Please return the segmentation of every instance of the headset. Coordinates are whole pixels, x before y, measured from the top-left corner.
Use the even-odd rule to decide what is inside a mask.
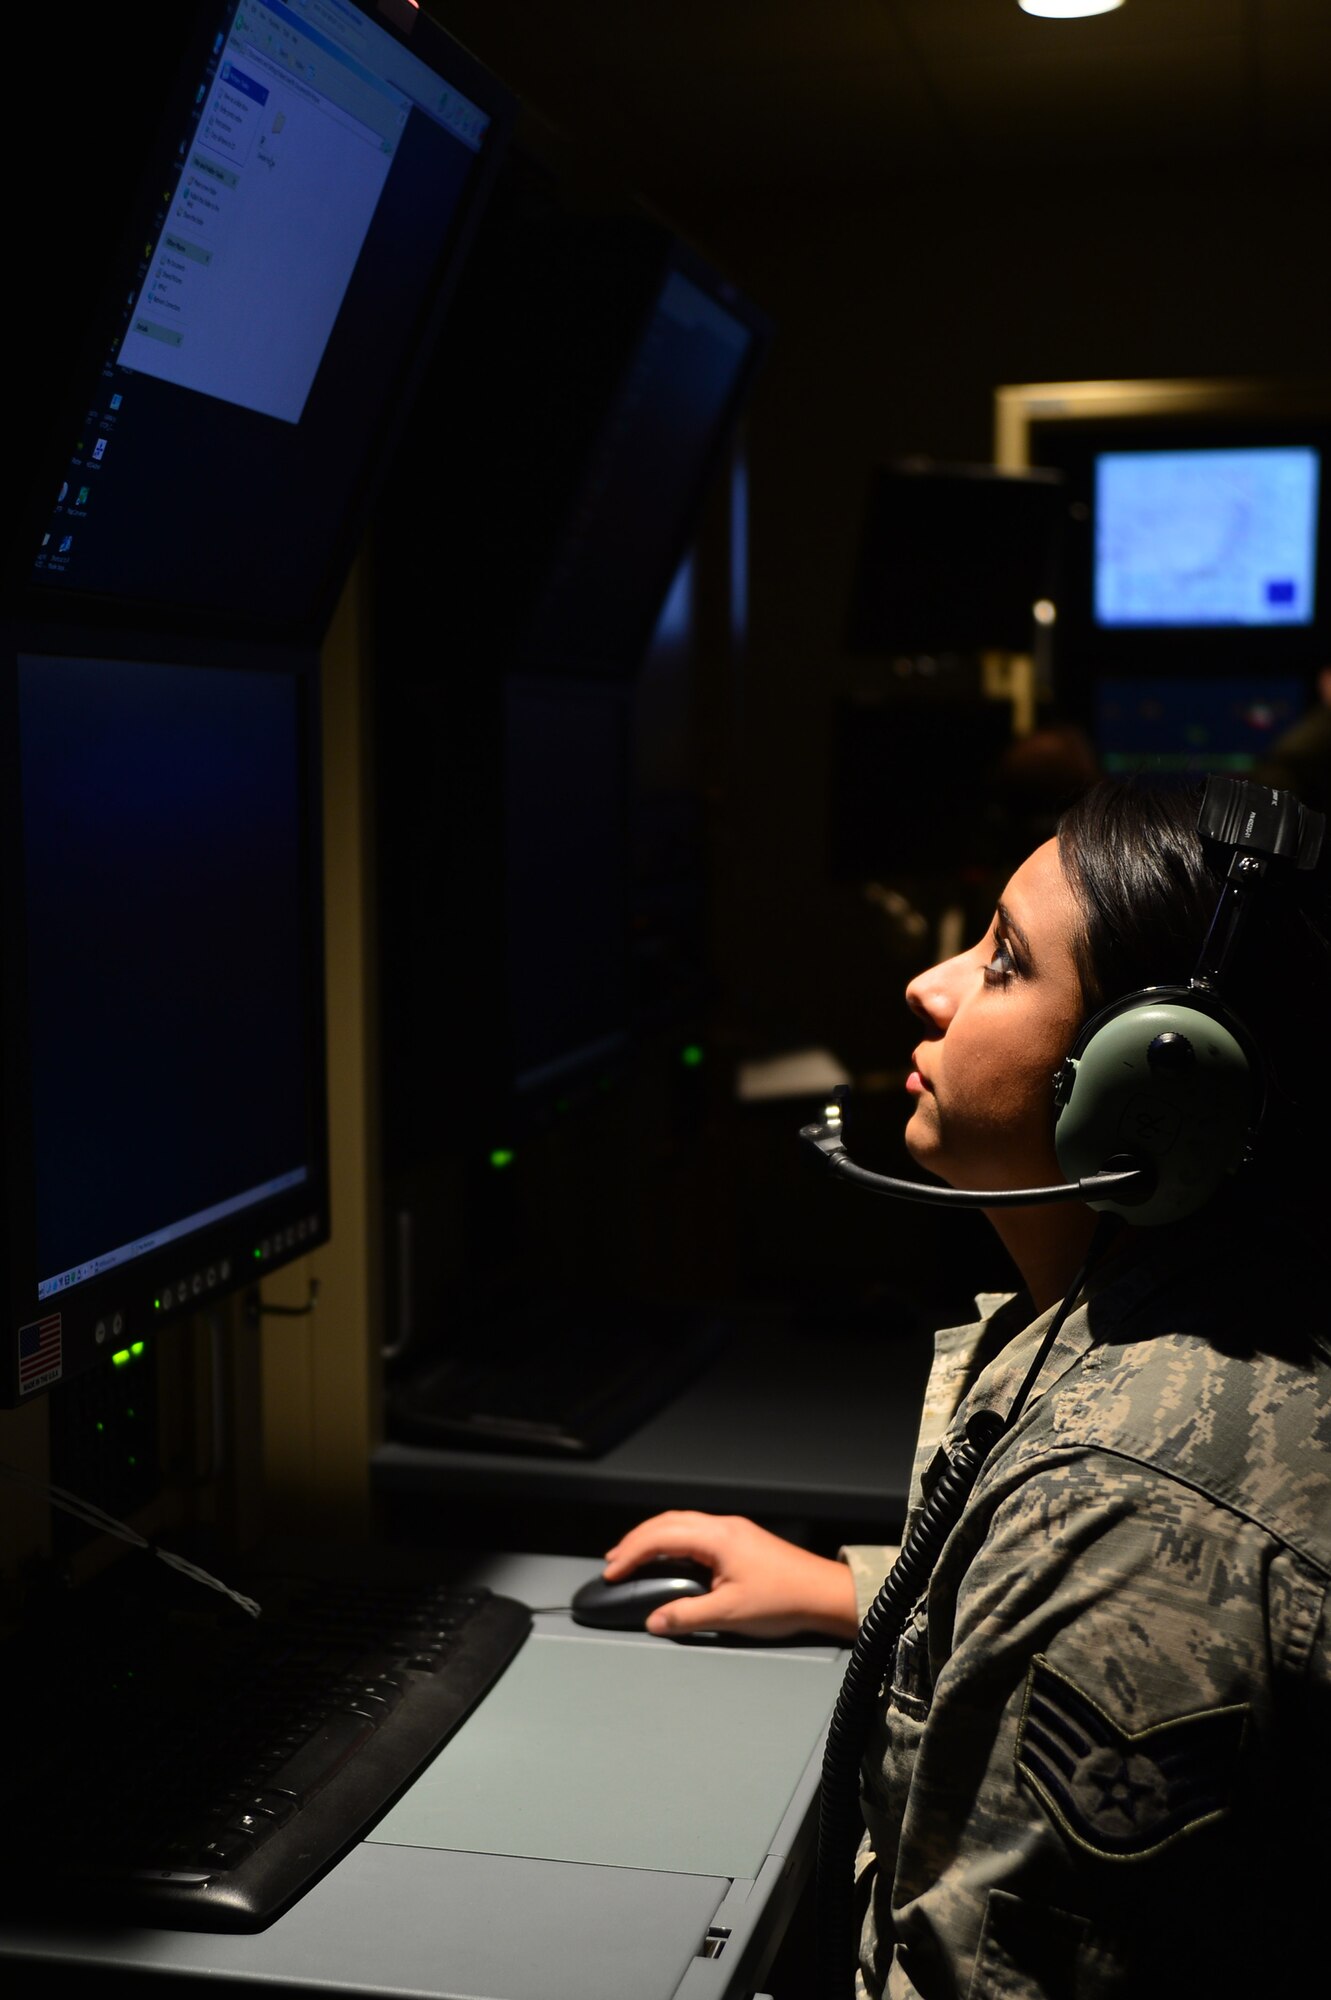
[[[1222,995],[1224,977],[1252,909],[1273,865],[1308,872],[1319,862],[1326,820],[1292,795],[1241,778],[1208,777],[1197,821],[1200,836],[1230,855],[1225,880],[1196,968],[1186,984],[1145,987],[1119,998],[1090,1017],[1053,1077],[1055,1152],[1066,1181],[1049,1187],[982,1191],[957,1189],[877,1174],[855,1164],[842,1139],[844,1092],[826,1107],[822,1122],[803,1127],[799,1137],[840,1177],[879,1193],[947,1206],[986,1208],[1078,1200],[1142,1227],[1171,1223],[1199,1210],[1250,1155],[1265,1101],[1264,1061],[1254,1039]]]

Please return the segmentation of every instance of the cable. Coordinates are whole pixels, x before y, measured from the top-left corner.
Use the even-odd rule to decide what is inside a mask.
[[[109,1533],[136,1547],[147,1550],[169,1566],[197,1582],[225,1594],[251,1616],[259,1618],[262,1608],[257,1601],[237,1591],[187,1559],[150,1541],[137,1530],[68,1490],[37,1479],[0,1460],[0,1475],[46,1498],[49,1503],[99,1531]]]
[[[853,1992],[857,1942],[854,1931],[854,1856],[864,1829],[859,1800],[860,1766],[871,1719],[892,1654],[908,1616],[925,1591],[946,1541],[959,1521],[992,1447],[1014,1426],[1063,1325],[1097,1264],[1123,1225],[1115,1214],[1101,1215],[1083,1264],[1057,1309],[1007,1416],[991,1411],[978,1411],[967,1424],[966,1438],[933,1490],[857,1634],[830,1725],[825,1747],[819,1813],[816,1910],[820,1993],[824,2000],[847,2000]]]

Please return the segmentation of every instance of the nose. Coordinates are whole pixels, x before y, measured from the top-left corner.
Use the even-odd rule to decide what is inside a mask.
[[[955,1010],[956,998],[956,970],[959,960],[954,958],[942,962],[915,976],[904,989],[907,1005],[926,1025],[934,1037],[942,1036]]]

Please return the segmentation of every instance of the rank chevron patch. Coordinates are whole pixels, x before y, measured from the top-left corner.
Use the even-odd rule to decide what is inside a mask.
[[[1064,1836],[1082,1849],[1104,1860],[1137,1860],[1147,1858],[1228,1811],[1249,1705],[1218,1707],[1152,1726],[1134,1734],[1123,1729],[1095,1702],[1037,1654],[1029,1669],[1016,1749],[1015,1768]]]

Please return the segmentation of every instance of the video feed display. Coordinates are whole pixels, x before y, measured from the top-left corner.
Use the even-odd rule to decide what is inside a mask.
[[[1093,615],[1097,626],[1137,628],[1307,626],[1314,618],[1320,471],[1319,453],[1308,446],[1112,451],[1098,454],[1095,462]]]

